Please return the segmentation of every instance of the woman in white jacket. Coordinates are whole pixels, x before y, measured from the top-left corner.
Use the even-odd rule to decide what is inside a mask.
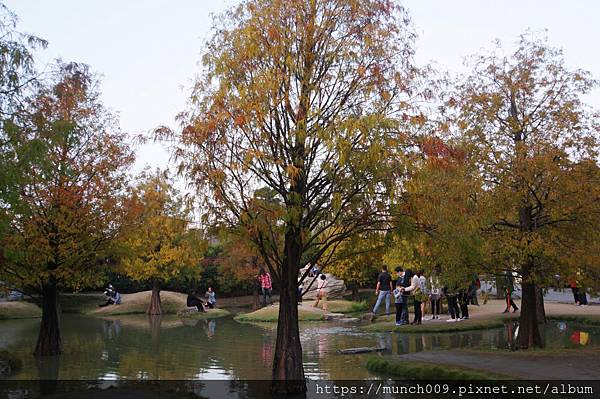
[[[423,300],[423,296],[425,291],[425,278],[423,275],[423,271],[419,270],[411,279],[411,286],[404,288],[403,292],[408,292],[412,293],[413,298],[414,310],[414,319],[411,324],[422,324],[422,317],[421,304]]]

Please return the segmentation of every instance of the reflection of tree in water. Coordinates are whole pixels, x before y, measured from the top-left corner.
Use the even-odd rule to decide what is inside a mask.
[[[59,377],[60,363],[60,356],[48,356],[46,357],[35,357],[35,361],[38,373],[40,393],[42,395],[47,395],[54,394],[57,389],[57,381]]]
[[[159,353],[161,344],[161,331],[162,319],[163,321],[162,315],[147,315],[149,328],[151,337],[151,348],[154,353]]]
[[[160,322],[149,320],[146,315],[132,316],[120,316],[118,323],[96,318],[65,315],[62,324],[64,344],[64,353],[61,357],[61,379],[136,378],[187,379],[197,378],[209,369],[222,368],[222,372],[243,379],[266,379],[270,377],[270,367],[260,364],[263,334],[269,336],[273,334],[254,326],[240,324],[230,319],[205,321],[191,327],[185,326],[177,317],[163,316]],[[28,324],[10,346],[5,346],[23,360],[25,366],[13,378],[38,380],[38,370],[31,352],[35,344],[39,327],[38,322]],[[203,326],[213,334],[209,345]],[[215,334],[217,322],[220,326],[219,334]],[[7,330],[13,324],[6,324]],[[120,333],[115,332],[120,328]]]

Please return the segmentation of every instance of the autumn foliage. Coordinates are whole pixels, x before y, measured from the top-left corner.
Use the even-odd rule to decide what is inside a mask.
[[[147,314],[163,314],[160,299],[160,282],[174,278],[184,276],[194,279],[201,273],[200,263],[206,244],[200,231],[192,227],[192,208],[176,191],[170,182],[167,173],[158,171],[154,173],[147,171],[138,176],[139,183],[133,190],[128,201],[128,227],[120,237],[121,247],[123,255],[120,261],[120,271],[135,280],[152,281],[154,286]]]

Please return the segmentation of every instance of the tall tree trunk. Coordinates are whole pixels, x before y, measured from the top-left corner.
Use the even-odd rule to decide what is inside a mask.
[[[148,315],[161,315],[163,312],[160,296],[160,284],[158,280],[153,281],[153,285],[150,303],[147,312]]]
[[[360,299],[359,291],[358,288],[358,284],[354,283],[356,284],[352,284],[351,291],[352,289],[352,299],[355,301],[359,301]]]
[[[39,356],[48,356],[59,355],[61,352],[61,341],[59,324],[58,303],[58,293],[55,281],[51,279],[43,286],[42,303],[42,318],[37,342],[34,355]]]
[[[537,316],[537,320],[539,324],[544,324],[547,322],[544,304],[544,293],[542,288],[540,287],[536,287],[536,291],[537,301],[536,303],[537,307],[536,312]]]
[[[260,307],[260,303],[259,290],[255,283],[255,286],[253,290],[252,303],[252,309],[253,311],[259,309]]]
[[[298,312],[297,281],[301,252],[299,231],[291,228],[286,233],[285,245],[286,249],[281,270],[281,279],[280,304],[276,344],[272,372],[272,391],[278,394],[289,394],[306,392],[306,384],[303,367],[302,356],[302,350],[299,333]]]
[[[532,266],[530,262],[523,267],[522,280],[522,296],[521,309],[519,323],[518,347],[524,349],[535,347],[541,348],[544,346],[539,327],[538,318],[538,312],[539,292],[529,278]]]

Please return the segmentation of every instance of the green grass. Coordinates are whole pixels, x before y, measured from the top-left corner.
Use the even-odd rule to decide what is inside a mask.
[[[352,302],[352,304],[349,313],[355,313],[362,312],[368,309],[370,307],[369,306],[366,300],[364,301],[356,302]]]
[[[426,362],[410,361],[399,361],[389,360],[383,357],[370,357],[367,361],[366,368],[370,371],[375,373],[398,377],[411,380],[461,380],[465,381],[474,380],[485,380],[514,379],[514,377],[508,377],[503,375],[467,368],[456,366],[442,365]]]
[[[208,319],[224,317],[230,315],[230,312],[224,309],[220,308],[213,308],[215,309],[210,309],[205,312],[186,313],[184,314],[179,313],[178,316],[182,318],[191,319]]]
[[[485,319],[483,320],[471,320],[452,323],[441,322],[431,323],[427,323],[420,325],[410,325],[396,326],[394,322],[377,322],[359,327],[365,331],[376,332],[395,332],[393,331],[408,333],[436,333],[455,332],[479,330],[502,327],[504,324],[504,319]]]
[[[278,319],[279,308],[267,306],[251,313],[242,313],[237,315],[234,319],[241,322],[276,322]],[[327,303],[328,309],[328,313],[343,313],[347,314],[363,312],[368,306],[367,301],[355,302],[344,300],[328,300]],[[305,309],[314,301],[304,300],[304,307],[299,307],[299,321],[325,321],[324,315],[319,311],[312,311]]]
[[[600,326],[600,316],[594,315],[588,315],[584,316],[578,315],[550,315],[546,316],[547,320],[560,321],[566,321],[573,322],[579,324],[595,326]]]
[[[234,319],[241,322],[277,322],[279,309],[278,307],[269,307],[269,306],[250,313],[246,313],[238,314]],[[323,314],[299,309],[299,321],[325,321]]]
[[[367,301],[354,302],[345,300],[327,300],[328,311],[331,313],[355,313],[364,312],[368,307]]]
[[[28,302],[22,301],[14,301],[8,302],[0,302],[0,320],[18,319],[33,318],[37,318],[41,317],[41,309],[34,304]]]
[[[140,304],[140,305],[129,307],[125,307],[121,305],[110,305],[110,312],[100,313],[96,315],[100,316],[108,316],[125,315],[146,314],[148,306],[147,304]],[[164,301],[163,300],[162,305],[163,315],[176,315],[182,308],[176,304]]]

